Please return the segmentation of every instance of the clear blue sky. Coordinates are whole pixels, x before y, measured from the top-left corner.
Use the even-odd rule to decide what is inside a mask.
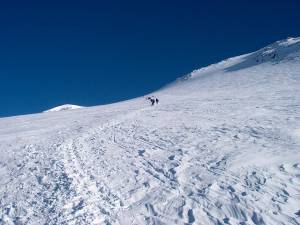
[[[158,0],[144,1],[87,1],[54,1],[1,1],[0,13],[0,117],[38,112],[59,105],[67,103],[90,106],[110,103],[143,95],[159,88],[180,76],[206,65],[217,62],[223,59],[256,50],[274,41],[288,37],[300,35],[300,0],[274,0],[204,1],[177,0],[167,1]]]

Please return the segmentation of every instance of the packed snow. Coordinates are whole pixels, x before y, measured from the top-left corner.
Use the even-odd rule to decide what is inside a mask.
[[[161,101],[153,106],[143,97],[110,105],[0,119],[0,224],[165,224],[199,224],[204,225],[219,224],[261,225],[300,224],[300,38],[290,38],[270,45],[256,52],[232,58],[196,71],[151,94]]]

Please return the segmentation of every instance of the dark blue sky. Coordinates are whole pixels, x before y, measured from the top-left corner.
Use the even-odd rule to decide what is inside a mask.
[[[1,1],[0,11],[0,117],[38,112],[61,104],[70,103],[89,106],[109,103],[140,96],[155,90],[180,76],[206,65],[217,62],[223,59],[256,50],[274,41],[288,37],[300,35],[300,0],[275,0],[203,1],[178,0],[166,1],[159,0],[141,1],[63,1],[11,1]]]

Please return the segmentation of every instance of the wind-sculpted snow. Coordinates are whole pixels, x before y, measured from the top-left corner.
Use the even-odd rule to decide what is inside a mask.
[[[230,72],[223,69],[240,62],[240,56],[198,71],[194,75],[152,94],[161,100],[158,105],[151,106],[143,97],[120,103],[71,111],[56,112],[0,119],[0,224],[156,224],[238,224],[242,225],[285,224],[300,224],[300,75],[300,62],[297,57],[276,63],[268,62]]]

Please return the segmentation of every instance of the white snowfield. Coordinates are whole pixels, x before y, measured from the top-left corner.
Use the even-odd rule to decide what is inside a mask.
[[[35,224],[39,225],[82,224],[138,224],[198,224],[205,225],[216,224],[263,225],[300,224],[300,38],[290,38],[276,43],[253,53],[232,58],[196,71],[152,94],[160,100],[159,104],[152,107],[144,97],[109,105],[81,109],[0,119],[0,224]]]

